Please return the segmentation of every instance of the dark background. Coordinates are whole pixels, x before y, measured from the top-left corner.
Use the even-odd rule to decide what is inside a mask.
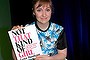
[[[90,59],[90,45],[89,41],[90,42],[89,34],[90,28],[89,30],[90,24],[89,22],[90,18],[90,0],[81,0],[83,1],[79,0],[52,0],[54,5],[54,12],[52,17],[52,21],[56,23],[61,24],[63,26],[64,26],[66,34],[67,40],[68,50],[68,54],[67,56],[68,60],[88,60],[89,57]],[[33,21],[32,10],[31,5],[32,7],[32,0],[9,0],[10,4],[11,21],[11,26],[18,25],[24,25],[28,22],[32,22]]]
[[[11,17],[12,21],[11,19],[13,27],[15,25],[23,25],[27,23],[28,22],[32,22],[33,21],[32,10],[32,0],[24,0],[26,1],[21,0],[17,1],[19,0],[10,0],[10,7],[11,13]],[[57,23],[60,24],[61,24],[61,23],[60,19],[64,20],[63,19],[63,15],[62,17],[63,12],[62,9],[63,11],[62,7],[63,9],[62,2],[63,1],[55,0],[57,1],[53,0],[52,0],[54,5],[54,13],[52,15],[52,21]],[[61,16],[62,18],[60,18]],[[58,22],[59,20],[60,22]],[[58,4],[58,2],[59,2],[59,3]]]

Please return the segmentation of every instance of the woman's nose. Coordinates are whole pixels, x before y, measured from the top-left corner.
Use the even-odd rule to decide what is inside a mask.
[[[42,16],[45,17],[46,16],[46,12],[42,12]]]

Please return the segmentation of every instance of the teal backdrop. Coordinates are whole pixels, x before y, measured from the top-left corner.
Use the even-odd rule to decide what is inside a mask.
[[[9,0],[0,0],[0,60],[13,60],[12,57],[11,51],[12,47],[12,44],[11,46],[10,40],[8,36],[8,32],[7,34],[8,30],[12,29],[11,28],[11,22],[10,9]]]

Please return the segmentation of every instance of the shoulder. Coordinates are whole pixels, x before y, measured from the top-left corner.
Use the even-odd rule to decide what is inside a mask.
[[[51,25],[55,31],[60,31],[61,32],[64,28],[64,27],[58,24],[51,22]]]

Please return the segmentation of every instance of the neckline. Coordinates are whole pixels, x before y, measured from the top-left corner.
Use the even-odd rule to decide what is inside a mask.
[[[49,28],[51,24],[50,20],[49,22],[49,25],[47,29],[45,30],[40,29],[37,24],[35,20],[35,25],[37,29],[43,32],[46,32]]]

